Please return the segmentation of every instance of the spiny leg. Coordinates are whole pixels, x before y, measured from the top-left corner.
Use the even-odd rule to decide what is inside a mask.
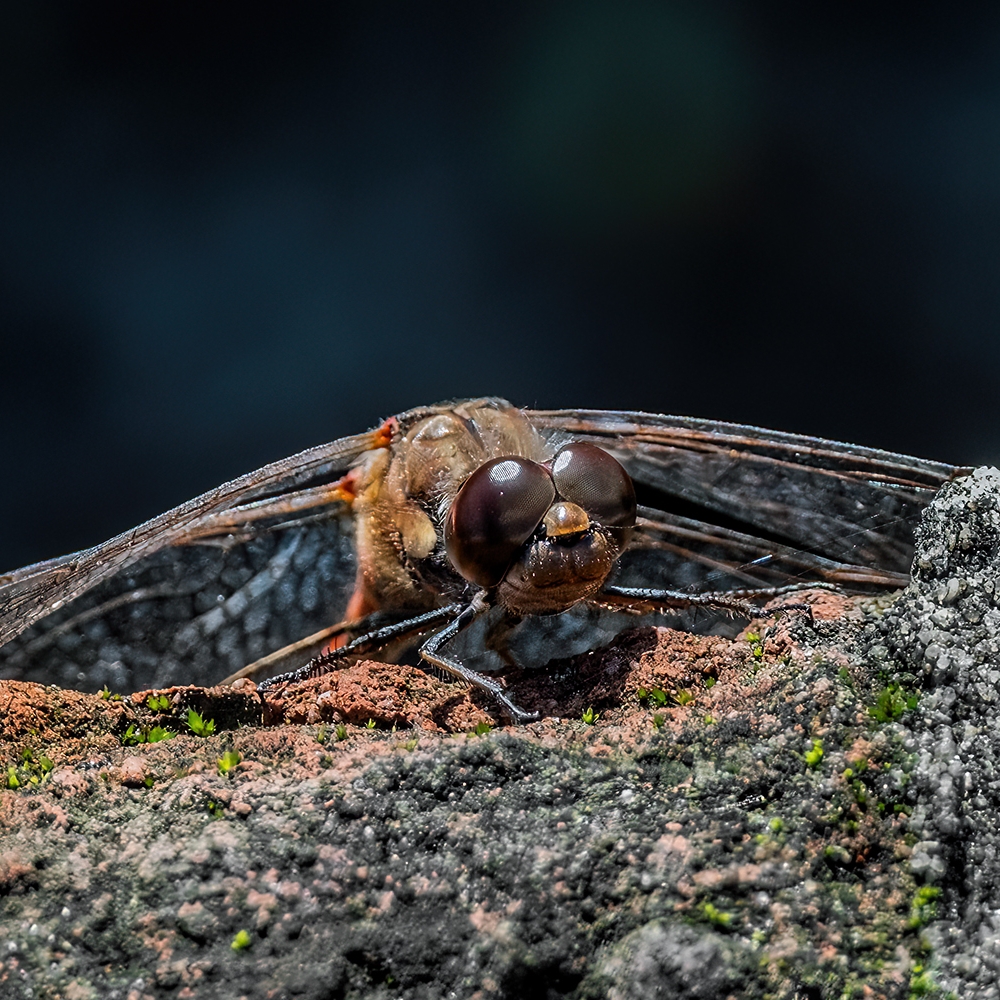
[[[426,613],[422,615],[392,624],[360,636],[345,645],[321,654],[299,669],[272,677],[261,682],[257,689],[263,691],[281,682],[298,682],[330,672],[348,657],[360,655],[377,651],[393,641],[416,636],[434,629],[454,619],[463,613],[463,605],[453,604]]]
[[[510,716],[513,721],[519,723],[538,719],[538,713],[529,713],[518,707],[507,695],[504,688],[497,682],[467,667],[455,657],[444,655],[438,651],[481,614],[488,610],[487,605],[474,600],[462,613],[443,629],[430,637],[420,648],[421,657],[436,667],[452,676],[489,693]]]
[[[221,681],[221,685],[228,686],[245,677],[260,684],[274,669],[284,676],[292,670],[280,670],[281,663],[288,661],[310,662],[327,651],[330,647],[337,648],[348,643],[351,639],[369,635],[379,629],[403,620],[398,616],[382,611],[376,611],[358,620],[345,620],[321,630],[278,649],[250,663]]]
[[[613,586],[607,586],[591,599],[590,603],[603,604],[610,607],[629,608],[647,607],[651,609],[684,609],[699,607],[724,611],[750,619],[758,617],[764,612],[749,602],[746,598],[778,596],[788,591],[785,587],[751,591],[692,594],[676,591],[652,588],[633,588]],[[812,618],[812,608],[809,604],[800,603],[782,605],[770,613],[778,613],[793,610],[806,611]]]
[[[772,587],[761,587],[735,590],[724,592],[713,592],[704,596],[717,596],[721,593],[736,599],[745,601],[760,600],[769,600],[790,594],[806,591],[820,590],[840,594],[845,592],[843,588],[837,584],[823,581],[810,581],[786,584]],[[799,603],[782,605],[776,610],[802,610],[811,609],[811,605]]]
[[[349,640],[345,637],[358,631],[355,625],[363,625],[363,622],[351,622],[345,620],[280,648],[248,664],[219,682],[226,687],[241,679],[246,678],[262,684],[265,675],[284,661],[298,659],[306,659],[308,663],[337,639],[344,638],[344,645]],[[286,674],[290,671],[279,671]]]

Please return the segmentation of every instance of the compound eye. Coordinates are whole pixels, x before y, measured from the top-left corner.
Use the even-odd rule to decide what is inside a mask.
[[[620,463],[607,452],[589,443],[577,442],[566,446],[557,453],[552,466],[553,476],[559,496],[579,505],[597,522],[608,527],[632,527],[636,519],[636,497],[631,479]]]
[[[504,457],[485,463],[466,480],[452,504],[445,526],[446,550],[454,566],[464,578],[483,587],[492,587],[500,582],[520,549],[535,531],[555,498],[555,489],[550,474],[539,465],[519,457]]]

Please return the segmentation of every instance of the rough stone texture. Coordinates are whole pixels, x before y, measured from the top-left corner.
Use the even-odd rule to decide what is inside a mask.
[[[968,479],[945,486],[926,513],[920,527],[910,587],[870,630],[863,648],[868,660],[893,672],[901,682],[924,690],[918,711],[911,714],[904,747],[915,761],[909,798],[915,805],[908,827],[918,838],[910,864],[917,876],[942,888],[941,918],[926,934],[942,967],[938,980],[968,1000],[993,1000],[1000,997],[1000,823],[1000,724],[997,717],[1000,683],[1000,474],[996,469],[979,469]]]
[[[923,523],[913,585],[893,603],[813,592],[814,623],[795,613],[763,618],[735,640],[640,627],[605,648],[538,672],[507,675],[519,703],[544,711],[543,721],[522,727],[501,726],[486,701],[410,667],[367,663],[285,690],[179,688],[113,699],[17,682],[0,682],[0,749],[8,786],[0,794],[0,996],[42,998],[501,998],[826,998],[995,997],[1000,963],[997,834],[1000,732],[993,719],[1000,676],[1000,614],[993,603],[1000,575],[1000,473],[980,470],[971,480],[944,489]],[[215,733],[198,738],[185,725],[189,708],[217,722]],[[135,737],[164,730],[180,735],[151,744]]]

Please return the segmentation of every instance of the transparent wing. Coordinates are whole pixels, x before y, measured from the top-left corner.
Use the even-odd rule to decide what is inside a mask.
[[[97,690],[104,684],[119,691],[177,683],[210,683],[338,621],[353,584],[355,564],[349,518],[331,486],[363,451],[386,444],[385,427],[306,451],[234,480],[97,547],[0,576],[0,675]],[[618,585],[697,590],[744,589],[823,580],[862,590],[897,587],[906,582],[918,515],[942,483],[969,470],[864,448],[731,424],[637,413],[590,411],[526,411],[542,432],[554,438],[590,439],[617,455],[635,479],[641,507],[638,529],[615,577]],[[444,404],[411,411],[395,419],[401,430],[417,419],[451,408]]]
[[[332,623],[353,581],[354,559],[349,528],[331,485],[360,453],[385,441],[374,431],[313,448],[225,484],[97,547],[0,575],[0,676],[97,689],[105,683],[118,691],[172,683],[207,683],[220,679],[251,660]]]
[[[906,584],[913,550],[913,533],[921,511],[942,484],[972,470],[869,448],[735,424],[643,413],[577,410],[543,411],[526,411],[543,433],[593,441],[616,455],[634,479],[641,508],[638,528],[629,552],[623,557],[617,581],[635,585],[711,590],[780,586],[797,582],[824,581],[857,590],[892,589]]]

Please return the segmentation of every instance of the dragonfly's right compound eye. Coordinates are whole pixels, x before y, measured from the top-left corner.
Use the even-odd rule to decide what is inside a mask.
[[[623,466],[606,451],[586,442],[574,442],[561,449],[553,461],[553,477],[560,496],[579,505],[592,517],[606,527],[628,529],[636,524],[636,499],[633,483]]]
[[[483,587],[493,587],[501,581],[514,558],[539,525],[556,496],[554,484],[548,471],[538,464],[519,457],[503,457],[484,464],[466,480],[452,504],[445,527],[446,550],[453,564],[464,578]]]

